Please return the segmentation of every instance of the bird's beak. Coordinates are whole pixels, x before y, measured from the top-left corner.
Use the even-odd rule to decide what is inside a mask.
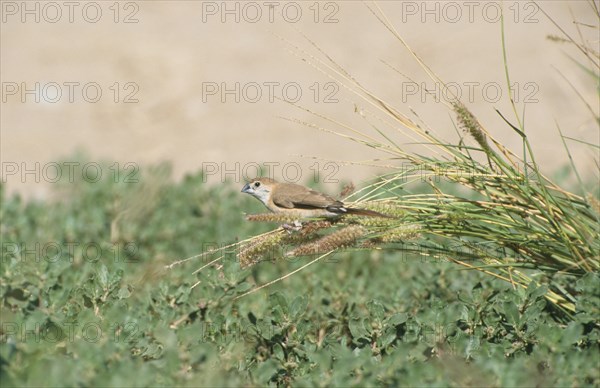
[[[248,182],[242,189],[241,192],[246,193],[248,193],[249,192],[251,188]]]

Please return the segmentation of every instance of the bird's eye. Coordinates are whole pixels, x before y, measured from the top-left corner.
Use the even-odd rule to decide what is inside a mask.
[[[255,182],[254,185],[254,187],[258,188],[259,186],[260,188],[260,182]]]

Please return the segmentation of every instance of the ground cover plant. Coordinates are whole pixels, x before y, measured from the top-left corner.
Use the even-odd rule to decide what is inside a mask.
[[[260,224],[238,222],[243,211],[260,208],[251,198],[237,200],[237,190],[205,186],[199,173],[179,184],[168,183],[155,187],[157,195],[146,197],[138,189],[122,187],[109,181],[102,184],[82,182],[68,193],[68,203],[24,203],[17,198],[3,198],[2,333],[2,381],[7,385],[241,385],[288,384],[311,385],[389,384],[472,385],[597,385],[600,378],[597,367],[599,333],[597,315],[600,303],[597,274],[589,273],[571,284],[577,296],[571,322],[563,323],[545,297],[546,286],[513,289],[511,284],[476,271],[458,271],[456,264],[441,259],[388,251],[341,252],[268,288],[264,295],[258,293],[234,301],[232,297],[305,264],[300,258],[263,263],[241,270],[232,251],[219,269],[212,267],[202,272],[202,282],[192,289],[195,279],[184,265],[164,270],[174,257],[188,257],[198,252],[198,241],[235,241],[236,237],[253,233]],[[129,198],[145,198],[137,213],[114,223]],[[13,252],[11,242],[33,251],[40,242],[39,253]],[[58,250],[41,251],[43,244],[55,243],[63,248]],[[92,250],[90,242],[102,245],[99,258]],[[208,206],[202,198],[222,198]],[[160,182],[164,179],[148,174],[149,182]]]

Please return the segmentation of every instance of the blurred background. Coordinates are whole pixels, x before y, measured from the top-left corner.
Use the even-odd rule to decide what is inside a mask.
[[[92,161],[115,163],[136,173],[138,168],[166,161],[172,164],[174,180],[205,167],[209,184],[218,184],[226,178],[241,185],[246,175],[254,176],[258,164],[271,165],[273,177],[304,183],[317,177],[326,183],[352,180],[356,185],[384,169],[327,161],[362,161],[384,157],[369,148],[298,123],[293,120],[341,129],[299,107],[303,107],[369,133],[375,133],[360,113],[365,103],[314,66],[328,55],[370,91],[451,141],[458,142],[453,116],[444,105],[444,92],[426,75],[411,55],[362,2],[253,2],[139,1],[135,2],[74,2],[70,4],[38,2],[2,2],[1,49],[2,104],[1,121],[2,178],[8,193],[18,192],[29,198],[51,198],[55,164],[73,163],[73,174],[83,174],[83,166],[75,164],[80,154]],[[495,108],[515,123],[506,85],[499,12],[504,7],[507,59],[516,105],[544,172],[552,174],[569,164],[557,127],[570,137],[598,145],[598,125],[589,109],[598,114],[598,89],[593,77],[574,61],[590,68],[583,55],[573,45],[547,38],[561,33],[542,11],[548,13],[573,39],[598,45],[597,17],[588,1],[564,1],[540,2],[541,10],[534,2],[435,2],[386,1],[377,4],[400,34],[426,64],[446,82],[452,83],[464,102],[492,134],[519,155],[522,147],[519,136],[502,121]],[[581,143],[569,141],[576,164],[584,176],[592,176],[597,151]],[[400,130],[390,132],[396,142],[416,151],[413,141]],[[439,99],[422,91],[437,89]]]

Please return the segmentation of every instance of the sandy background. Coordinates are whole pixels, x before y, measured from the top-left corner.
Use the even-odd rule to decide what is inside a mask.
[[[433,129],[456,142],[452,120],[445,107],[432,98],[406,94],[406,79],[383,63],[382,59],[427,88],[435,87],[408,53],[361,2],[274,2],[272,23],[265,2],[228,2],[226,7],[234,12],[223,14],[223,2],[167,1],[107,2],[77,2],[70,22],[69,8],[58,2],[58,11],[41,2],[26,2],[33,14],[24,13],[21,2],[2,2],[1,49],[2,106],[1,130],[2,177],[9,193],[20,192],[29,197],[46,198],[52,194],[51,171],[43,168],[50,163],[75,160],[75,151],[84,151],[93,162],[102,160],[141,166],[171,161],[176,179],[209,164],[220,168],[207,180],[215,184],[223,179],[222,169],[252,174],[255,163],[280,163],[274,168],[275,178],[295,178],[295,169],[283,171],[284,165],[297,163],[303,167],[301,181],[314,178],[315,161],[297,155],[337,160],[360,161],[383,156],[373,150],[297,124],[280,117],[325,123],[278,99],[269,102],[268,83],[275,83],[274,96],[292,99],[298,87],[302,94],[298,103],[365,130],[371,130],[355,109],[365,105],[342,88],[333,96],[338,102],[324,102],[332,80],[294,54],[289,43],[323,58],[303,35],[309,37],[364,85],[408,115],[412,109]],[[525,113],[526,127],[540,163],[549,174],[569,163],[555,126],[557,122],[567,136],[598,144],[599,131],[592,115],[561,76],[562,72],[598,114],[598,93],[591,77],[574,64],[570,57],[589,65],[574,47],[545,39],[548,34],[561,34],[531,2],[504,2],[509,66],[512,82],[517,83],[517,107]],[[496,20],[497,3],[459,2],[449,8],[448,3],[387,1],[378,3],[400,33],[426,63],[446,81],[459,83],[465,102],[492,133],[515,151],[520,151],[520,140],[500,119],[493,108],[514,119],[507,97],[502,58],[500,24]],[[597,48],[598,19],[588,1],[548,1],[539,3],[572,37],[580,38],[572,19],[595,27],[580,26],[582,38]],[[593,177],[595,150],[571,141],[572,152],[583,173]],[[341,165],[330,178],[354,180],[356,184],[382,169]],[[202,95],[207,85],[233,87],[240,83],[239,102],[233,94]],[[94,89],[81,90],[87,83],[96,83],[103,94],[96,103],[84,100],[96,97]],[[7,173],[13,166],[35,170],[39,161],[39,172],[27,175]],[[485,89],[486,85],[501,85],[504,98],[494,103],[496,87]],[[397,130],[394,140],[404,145],[413,141]],[[38,103],[35,93],[21,95],[22,87],[33,89],[39,84]],[[56,100],[51,83],[58,83],[63,97]],[[255,84],[261,85],[262,97],[253,103]],[[71,103],[66,83],[77,83]],[[334,170],[321,161],[318,167],[328,174]],[[126,96],[133,92],[137,102],[124,103]],[[467,86],[476,82],[470,99]],[[297,85],[284,94],[283,85]],[[229,174],[232,180],[244,180]]]

